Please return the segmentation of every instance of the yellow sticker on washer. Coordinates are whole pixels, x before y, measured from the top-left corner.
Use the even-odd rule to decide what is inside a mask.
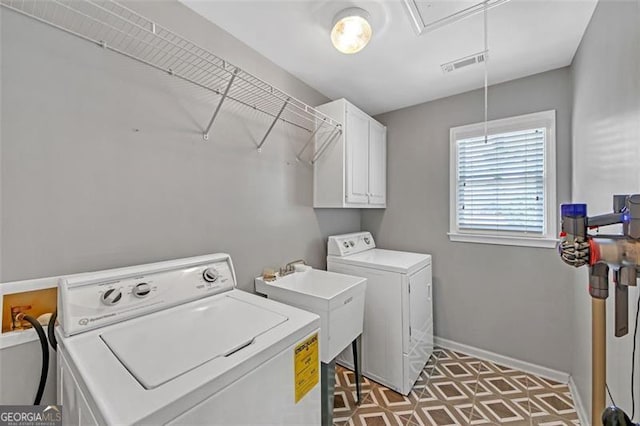
[[[319,372],[318,333],[316,333],[295,347],[294,358],[295,403],[297,403],[312,389],[319,383]]]

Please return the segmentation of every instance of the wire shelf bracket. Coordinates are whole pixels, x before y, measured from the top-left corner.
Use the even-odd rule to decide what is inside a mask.
[[[214,122],[221,108],[224,101],[227,97],[230,89],[237,75],[239,70],[237,68],[232,75],[220,100],[216,107],[216,108],[203,134],[203,139],[208,141],[209,137],[209,133]]]
[[[323,125],[323,122],[321,125],[317,126],[315,130],[314,130],[309,138],[303,147],[298,153],[296,156],[296,160],[298,161],[302,161],[302,155],[310,145],[315,139],[316,135]]]
[[[320,127],[328,128],[334,137],[342,132],[340,123],[292,96],[280,90],[263,80],[221,58],[204,48],[113,0],[0,0],[0,6],[38,21],[95,44],[103,48],[149,66],[220,96],[212,116],[203,132],[203,139],[208,141],[210,131],[224,104],[231,101],[261,113],[274,119],[258,146],[259,151],[279,121],[308,132],[314,136]],[[319,150],[312,157],[318,157]]]
[[[286,107],[289,101],[289,99],[287,99],[283,104],[283,105],[276,116],[274,120],[263,137],[261,141],[257,146],[258,152],[261,152],[262,147],[268,137],[279,119]]]
[[[310,164],[313,165],[319,160],[327,149],[331,144],[341,133],[341,131],[332,131],[320,146],[311,159]]]

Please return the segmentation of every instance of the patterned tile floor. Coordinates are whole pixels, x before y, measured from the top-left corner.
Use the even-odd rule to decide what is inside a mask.
[[[362,387],[362,405],[356,406],[354,372],[336,365],[336,385],[334,407],[334,422],[336,426],[356,425],[381,426],[404,425],[410,426],[479,425],[509,424],[518,426],[529,425],[570,425],[579,424],[568,385],[519,371],[457,352],[437,347],[410,394],[406,397],[365,378]]]

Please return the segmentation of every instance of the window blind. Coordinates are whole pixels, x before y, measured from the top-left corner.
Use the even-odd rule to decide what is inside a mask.
[[[478,230],[511,233],[544,234],[545,203],[544,194],[544,166],[545,132],[544,127],[522,131],[488,135],[486,142],[484,136],[457,140],[457,222],[459,230]]]

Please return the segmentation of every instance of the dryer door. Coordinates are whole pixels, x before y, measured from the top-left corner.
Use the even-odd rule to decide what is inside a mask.
[[[432,301],[432,288],[431,267],[430,265],[409,276],[409,322],[410,328],[408,349],[412,350],[416,345],[424,347],[425,345],[433,347],[433,324]]]
[[[430,265],[407,277],[407,304],[408,308],[405,317],[409,326],[405,331],[404,339],[404,392],[410,391],[433,351],[433,332],[431,267]]]

